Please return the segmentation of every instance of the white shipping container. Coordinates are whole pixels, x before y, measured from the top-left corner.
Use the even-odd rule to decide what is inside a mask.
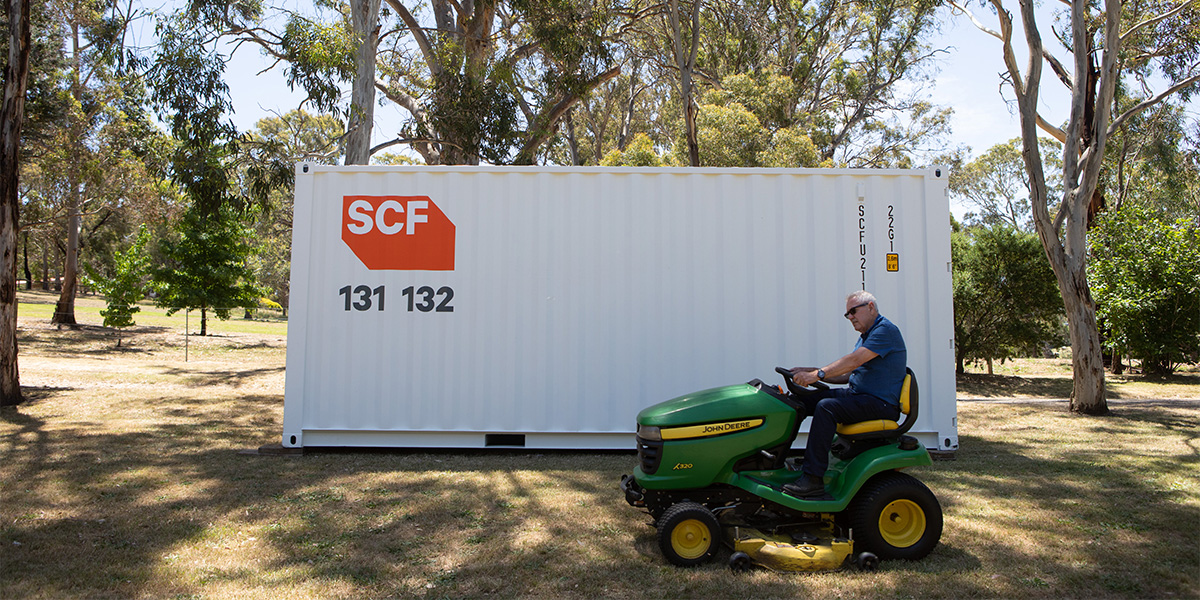
[[[957,449],[947,171],[923,170],[661,169],[520,167],[348,167],[302,164],[297,166],[283,446],[634,448],[635,416],[642,408],[689,392],[758,378],[780,384],[774,366],[823,365],[852,350],[857,334],[843,316],[845,295],[863,287],[877,296],[881,313],[900,326],[920,388],[920,416],[910,432],[930,448]]]

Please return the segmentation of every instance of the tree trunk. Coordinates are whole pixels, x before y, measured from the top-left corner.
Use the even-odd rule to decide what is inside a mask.
[[[638,94],[638,77],[641,66],[641,60],[634,56],[632,63],[630,74],[628,95],[622,107],[622,111],[621,126],[617,142],[618,150],[623,152],[630,141],[633,116],[636,109],[636,102]]]
[[[579,151],[579,147],[576,135],[573,119],[573,109],[566,113],[564,118],[567,130],[567,136],[570,165],[575,166],[580,165]],[[596,157],[598,162],[600,157]]]
[[[375,78],[376,58],[380,31],[378,20],[380,9],[380,0],[355,0],[351,3],[352,23],[358,44],[355,56],[357,70],[353,86],[347,136],[346,165],[369,165],[371,136],[373,127],[373,110],[375,103]]]
[[[41,269],[42,273],[41,286],[40,286],[43,291],[50,291],[50,285],[49,264],[48,255],[48,245],[44,239],[41,243]]]
[[[78,254],[81,218],[78,201],[78,194],[76,190],[68,210],[67,227],[68,231],[67,250],[65,254],[63,271],[61,279],[61,291],[51,322],[55,324],[75,326],[77,323],[75,318],[74,309],[78,277]]]
[[[680,71],[680,83],[681,99],[684,111],[686,138],[688,148],[689,166],[700,167],[697,125],[698,106],[696,105],[693,75],[696,65],[699,37],[699,16],[701,0],[693,0],[691,19],[691,42],[688,50],[684,51],[678,0],[671,0],[670,5],[670,13],[669,17],[676,64]]]
[[[206,336],[207,334],[206,330],[207,320],[207,308],[201,308],[201,326],[199,336]]]
[[[29,249],[30,237],[27,230],[24,234],[24,238],[23,269],[25,277],[25,290],[32,290],[32,273],[29,264]]]
[[[0,406],[14,406],[23,401],[19,380],[17,338],[16,332],[17,318],[16,279],[17,239],[19,214],[18,177],[19,156],[31,42],[28,0],[5,0],[8,25],[8,56],[4,71],[3,103],[0,107]]]
[[[1109,413],[1106,401],[1104,370],[1102,349],[1096,327],[1095,310],[1083,275],[1079,274],[1077,280],[1082,282],[1082,290],[1077,286],[1068,294],[1066,285],[1061,284],[1068,320],[1072,347],[1073,387],[1069,410],[1086,414],[1100,415]]]

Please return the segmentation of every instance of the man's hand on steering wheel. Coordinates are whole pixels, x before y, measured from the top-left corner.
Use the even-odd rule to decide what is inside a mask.
[[[819,381],[817,369],[797,368],[792,370],[793,374],[792,381],[798,385],[805,387],[809,387]]]

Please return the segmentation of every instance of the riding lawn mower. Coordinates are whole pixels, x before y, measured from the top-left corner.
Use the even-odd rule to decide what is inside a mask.
[[[729,567],[740,572],[756,565],[779,571],[825,571],[853,565],[866,570],[876,569],[881,559],[922,559],[938,544],[944,520],[937,498],[922,482],[900,470],[932,464],[928,451],[916,438],[906,435],[918,414],[918,386],[910,368],[904,381],[901,397],[902,422],[881,420],[839,425],[825,479],[826,495],[801,498],[787,494],[782,487],[802,477],[792,446],[806,413],[801,397],[815,391],[794,384],[791,372],[779,366],[787,387],[770,386],[759,380],[692,393],[644,409],[637,416],[638,467],[620,480],[628,504],[646,510],[653,519],[659,548],[670,564],[692,567],[715,559],[722,542],[731,549]]]

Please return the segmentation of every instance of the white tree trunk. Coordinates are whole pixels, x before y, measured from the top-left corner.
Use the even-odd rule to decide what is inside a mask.
[[[375,82],[376,58],[379,40],[379,24],[380,0],[354,0],[351,4],[352,24],[358,43],[355,59],[357,69],[352,91],[350,113],[347,125],[348,129],[345,165],[364,165],[369,163],[371,138],[373,127],[373,110],[375,102]]]
[[[669,19],[676,64],[680,71],[680,90],[684,114],[687,146],[690,166],[696,167],[700,166],[698,143],[697,119],[698,109],[695,99],[694,81],[693,76],[695,69],[699,38],[699,16],[701,0],[693,0],[691,18],[691,38],[689,46],[685,50],[681,23],[678,0],[671,0]]]

